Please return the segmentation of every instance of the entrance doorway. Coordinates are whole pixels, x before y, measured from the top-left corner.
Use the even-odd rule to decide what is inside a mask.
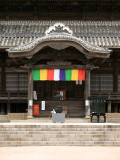
[[[85,103],[84,96],[85,81],[81,81],[83,82],[80,84],[78,82],[74,81],[34,81],[33,90],[36,91],[37,96],[37,100],[34,99],[34,104],[39,104],[39,115],[35,116],[36,117],[49,117],[50,115],[50,111],[51,111],[57,106],[55,105],[60,105],[60,103],[62,103],[63,108],[67,108],[67,112],[66,117],[83,118],[85,115],[85,106],[84,101]],[[56,99],[54,98],[55,94],[61,93],[59,92],[63,92],[64,96],[62,102],[58,100],[56,104]],[[45,101],[45,110],[41,110],[41,101]]]

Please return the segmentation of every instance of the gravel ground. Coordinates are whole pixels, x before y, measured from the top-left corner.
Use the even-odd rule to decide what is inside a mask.
[[[27,147],[0,147],[0,160],[120,160],[120,147],[90,147],[72,146],[34,146],[31,146]]]

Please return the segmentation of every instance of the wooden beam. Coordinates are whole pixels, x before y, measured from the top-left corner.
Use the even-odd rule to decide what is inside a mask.
[[[51,59],[58,60],[58,58],[62,60],[68,59],[69,61],[69,59],[84,60],[84,59],[87,60],[83,54],[79,52],[77,53],[76,54],[76,50],[73,52],[65,53],[67,52],[69,52],[65,50],[64,52],[60,50],[60,51],[56,53],[56,51],[52,50],[54,51],[50,51],[50,54],[48,49],[48,51],[44,50],[49,53],[45,54],[47,53],[42,53],[34,55],[33,59],[31,60],[36,61],[38,61],[44,59]]]
[[[20,67],[8,67],[10,68],[6,68],[6,72],[8,72],[12,73],[16,72],[19,73],[17,72],[24,73],[28,73],[28,70],[24,68]]]
[[[90,69],[91,66],[83,65],[37,65],[33,66],[33,69]]]

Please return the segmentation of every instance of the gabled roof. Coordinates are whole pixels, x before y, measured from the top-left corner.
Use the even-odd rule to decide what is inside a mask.
[[[7,49],[8,52],[10,57],[24,57],[24,56],[28,57],[32,56],[40,50],[45,47],[48,46],[58,50],[64,49],[71,46],[74,47],[84,54],[87,58],[99,57],[100,58],[109,58],[111,50],[90,44],[90,43],[81,39],[80,37],[78,38],[70,28],[63,23],[62,23],[58,22],[60,23],[55,23],[54,25],[49,27],[44,33],[45,35],[36,39],[31,42],[15,47],[14,47]]]
[[[60,2],[64,1],[62,2],[67,1],[81,1],[79,2],[84,1],[82,2],[86,1],[85,2],[91,1],[94,2],[92,1],[103,2],[112,1],[119,2],[119,0],[29,0],[31,2],[37,2],[44,1],[42,2],[47,1],[47,2],[50,1],[62,1]],[[28,3],[28,0],[12,0],[14,2],[23,2],[27,1]],[[8,0],[6,2],[10,1],[11,3],[11,0]]]
[[[120,48],[120,21],[59,21],[59,22],[63,23],[70,28],[73,32],[73,36],[74,36],[88,42],[92,45],[104,47],[109,48]],[[44,36],[47,29],[58,21],[2,21],[0,23],[0,48],[8,48],[23,45],[29,43],[38,38],[40,38]]]

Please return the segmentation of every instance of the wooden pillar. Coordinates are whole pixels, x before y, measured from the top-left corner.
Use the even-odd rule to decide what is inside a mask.
[[[1,115],[4,115],[5,113],[4,108],[4,104],[2,102],[1,107]]]
[[[2,56],[1,63],[1,86],[0,90],[1,92],[5,92],[6,90],[6,74],[5,70],[6,70],[5,58],[6,57]],[[5,107],[4,109],[5,105],[3,104],[1,104],[1,114],[4,115],[5,113]]]
[[[111,113],[111,102],[109,100],[108,105],[108,113]]]
[[[116,102],[114,105],[114,113],[118,113],[118,104]]]
[[[117,56],[114,52],[113,61],[113,92],[117,94],[118,92],[118,61]],[[116,112],[117,114],[118,110],[118,103],[115,103],[114,106],[114,112]]]
[[[5,92],[6,90],[6,73],[5,72],[6,68],[4,63],[2,63],[1,68],[1,92]]]
[[[118,56],[114,55],[113,60],[113,91],[114,93],[118,93],[118,62],[117,57]]]
[[[10,105],[11,107],[10,103],[7,103],[7,114],[10,113]]]
[[[3,57],[1,67],[1,87],[0,91],[3,92],[7,91],[6,90],[6,71],[5,73],[6,68],[5,64],[5,60]],[[5,105],[3,104],[1,104],[1,114],[4,115],[5,113],[4,109],[5,110],[4,106],[5,108]]]
[[[6,92],[6,58],[5,53],[1,55],[1,86],[0,91],[2,92]],[[1,114],[5,114],[5,105],[3,104],[1,104]]]
[[[85,85],[85,101],[86,103],[86,99],[87,101],[89,96],[90,98],[90,70],[86,70],[86,74]],[[90,116],[90,103],[88,104],[85,103],[85,116],[88,117]]]
[[[33,72],[31,68],[28,73],[28,117],[26,118],[30,119],[33,118]]]

